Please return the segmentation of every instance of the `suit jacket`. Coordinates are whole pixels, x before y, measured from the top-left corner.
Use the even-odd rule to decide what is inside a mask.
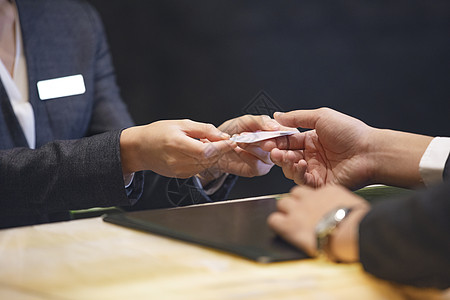
[[[125,190],[121,169],[119,141],[121,130],[133,124],[130,116],[120,96],[103,27],[96,11],[84,1],[72,0],[16,0],[20,19],[29,80],[29,98],[34,110],[36,130],[36,150],[28,149],[23,132],[15,116],[4,88],[0,82],[0,228],[68,219],[68,209],[75,209],[134,204],[143,191],[143,172],[137,173],[131,187]],[[86,90],[85,94],[52,99],[43,101],[39,99],[36,82],[76,74],[83,74]],[[147,194],[168,195],[166,182],[171,180],[148,171],[149,180],[159,184],[151,186]],[[222,198],[233,183],[232,177],[217,196]],[[160,207],[171,206],[170,202],[159,199]],[[212,201],[209,197],[200,193],[203,201]],[[193,185],[192,190],[199,190]],[[190,189],[184,190],[189,195]]]
[[[390,199],[374,205],[369,213],[361,222],[359,231],[360,259],[365,270],[381,278],[404,284],[445,289],[450,287],[450,157],[448,158],[444,172],[444,183],[430,189],[418,192],[411,196],[400,199]]]

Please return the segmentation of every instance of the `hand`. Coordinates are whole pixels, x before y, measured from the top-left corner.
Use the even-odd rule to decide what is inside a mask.
[[[298,184],[319,187],[329,183],[338,183],[351,188],[356,188],[367,184],[371,177],[369,161],[366,155],[371,134],[372,128],[358,120],[327,108],[314,110],[294,111],[282,114],[277,112],[274,117],[280,124],[293,127],[300,127],[314,129],[287,137],[283,137],[263,142],[260,146],[266,150],[271,150],[271,158],[273,162],[282,168],[286,177],[292,179]]]
[[[245,177],[249,177],[265,175],[269,172],[273,165],[270,159],[270,153],[261,149],[258,145],[250,144],[241,144],[232,151],[228,152],[219,159],[215,165],[197,175],[201,179],[203,186],[210,181],[219,177],[225,173],[230,173]],[[258,116],[248,115],[229,120],[219,126],[219,130],[228,133],[229,135],[238,134],[244,132],[266,131],[279,130],[281,126],[276,121],[265,115]]]
[[[365,124],[361,121],[328,108],[320,108],[322,109],[293,111],[286,114],[276,113],[275,118],[281,125],[314,129],[288,137],[274,139],[261,144],[262,148],[267,151],[271,150],[271,158],[274,163],[282,167],[285,176],[293,180],[298,184],[303,184],[314,187],[319,187],[329,183],[338,183],[350,188],[355,189],[373,183],[378,183],[406,187],[413,187],[423,184],[419,171],[419,163],[422,156],[431,141],[432,137],[390,130],[376,129]]]
[[[319,221],[328,213],[332,210],[340,206],[351,207],[353,209],[349,216],[340,224],[333,234],[329,242],[329,249],[331,256],[341,261],[348,262],[357,261],[359,258],[358,243],[358,227],[360,221],[369,209],[368,203],[363,199],[340,186],[334,185],[329,186],[315,190],[308,187],[296,187],[292,189],[290,195],[277,201],[277,207],[278,211],[271,214],[268,219],[269,226],[288,242],[301,249],[311,256],[315,256],[317,252],[317,244],[315,232],[315,228]]]
[[[121,135],[120,140],[122,168],[125,175],[134,172],[142,170],[151,170],[164,176],[172,177],[187,178],[212,166],[226,153],[232,151],[237,145],[233,142],[229,140],[229,135],[222,132],[211,124],[207,124],[196,122],[189,120],[178,120],[174,121],[160,121],[152,123],[148,125],[132,127],[124,130]]]

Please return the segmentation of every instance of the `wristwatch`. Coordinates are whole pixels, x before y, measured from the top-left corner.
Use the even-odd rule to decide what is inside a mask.
[[[332,234],[339,224],[348,216],[352,209],[345,207],[338,207],[325,215],[319,222],[316,226],[315,230],[317,242],[317,249],[319,258],[330,258],[328,254],[327,255],[327,250],[329,239]]]

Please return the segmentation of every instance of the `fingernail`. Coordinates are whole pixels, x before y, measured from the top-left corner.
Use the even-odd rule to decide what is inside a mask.
[[[283,112],[275,112],[274,115],[274,117],[280,116],[284,114]]]
[[[222,132],[220,136],[221,138],[228,139],[230,138],[230,135],[226,133]]]

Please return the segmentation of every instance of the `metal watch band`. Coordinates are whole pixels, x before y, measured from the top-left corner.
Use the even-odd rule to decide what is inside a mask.
[[[315,229],[317,244],[317,253],[319,258],[330,258],[327,252],[327,248],[329,243],[329,239],[332,234],[340,223],[348,216],[352,209],[347,207],[339,207],[334,209],[328,213],[320,220]]]

